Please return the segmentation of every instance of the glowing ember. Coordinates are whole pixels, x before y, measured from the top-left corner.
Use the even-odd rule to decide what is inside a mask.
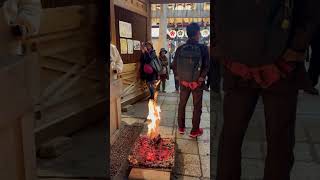
[[[152,121],[148,124],[148,132],[147,134],[150,139],[154,139],[158,137],[159,136],[159,132],[160,116],[161,109],[160,108],[154,100],[150,99],[148,104],[149,112],[147,119]]]
[[[159,131],[160,117],[160,112],[161,112],[160,108],[157,104],[156,97],[155,100],[149,100],[148,105],[149,113],[147,119],[150,121],[148,125],[148,130],[147,135],[141,135],[135,143],[131,154],[128,159],[132,167],[158,168],[172,169],[174,162],[174,156],[175,152],[174,150],[175,144],[173,138],[161,138]]]
[[[147,136],[140,136],[136,142],[134,146],[131,154],[128,159],[132,167],[158,168],[164,168],[169,169],[173,167],[174,163],[174,143],[173,139],[169,138],[159,138],[156,144],[153,139],[151,139]]]

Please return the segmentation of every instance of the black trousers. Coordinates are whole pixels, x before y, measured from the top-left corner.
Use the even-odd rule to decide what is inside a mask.
[[[174,77],[175,87],[176,91],[179,91],[180,87],[180,84],[178,79],[177,81],[175,74]]]
[[[312,51],[309,68],[308,70],[308,74],[311,81],[312,81],[312,85],[313,87],[317,85],[319,80],[320,72],[320,38],[318,38],[317,41],[312,41],[311,45]]]
[[[178,124],[179,128],[185,128],[185,111],[188,100],[191,93],[192,93],[193,99],[193,112],[192,123],[193,127],[192,130],[196,130],[199,128],[200,124],[201,117],[202,111],[202,106],[203,92],[203,88],[198,88],[194,90],[189,89],[191,88],[186,88],[185,86],[181,85],[180,88],[180,98],[178,110]]]
[[[248,125],[256,106],[259,96],[261,96],[264,104],[266,127],[266,134],[268,146],[264,172],[264,180],[290,180],[290,172],[294,163],[294,155],[293,151],[295,142],[295,128],[298,88],[296,87],[297,73],[293,72],[285,79],[280,80],[270,87],[266,89],[260,89],[254,82],[246,81],[234,76],[229,72],[225,72],[224,79],[224,91],[225,91],[223,108],[224,122],[220,138],[218,156],[217,180],[240,180],[241,174],[241,149],[243,141]]]
[[[210,67],[208,75],[208,84],[211,90],[215,91],[216,92],[220,92],[221,76],[221,63],[215,59],[211,61],[210,66]]]

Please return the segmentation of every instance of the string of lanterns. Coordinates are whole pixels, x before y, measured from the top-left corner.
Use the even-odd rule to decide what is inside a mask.
[[[182,29],[180,29],[176,31],[175,29],[170,29],[172,30],[167,30],[167,33],[169,37],[173,39],[177,37],[179,38],[188,37],[186,31]],[[210,30],[208,29],[202,29],[200,32],[202,37],[206,38],[210,36]]]

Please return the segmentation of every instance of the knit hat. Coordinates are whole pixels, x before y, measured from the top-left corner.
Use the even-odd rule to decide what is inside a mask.
[[[151,41],[147,41],[146,43],[145,41],[145,45],[150,44],[152,47],[153,49],[153,43]]]
[[[167,50],[165,48],[161,48],[160,50],[160,54],[161,52],[165,52],[165,54],[167,54]]]

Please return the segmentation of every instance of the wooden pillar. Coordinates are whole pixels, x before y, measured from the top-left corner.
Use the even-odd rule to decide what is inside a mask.
[[[33,107],[30,85],[28,83],[28,73],[26,70],[28,61],[25,59],[18,59],[15,57],[8,56],[2,61],[9,61],[3,66],[0,65],[0,82],[5,82],[0,90],[0,105],[2,108],[0,112],[0,179],[7,180],[33,180],[37,179],[36,172],[36,159],[33,128],[34,128]]]
[[[115,18],[115,11],[114,4],[115,6],[114,0],[110,0],[110,24],[111,32],[110,30],[111,34],[111,43],[115,45],[116,45],[116,33]]]

